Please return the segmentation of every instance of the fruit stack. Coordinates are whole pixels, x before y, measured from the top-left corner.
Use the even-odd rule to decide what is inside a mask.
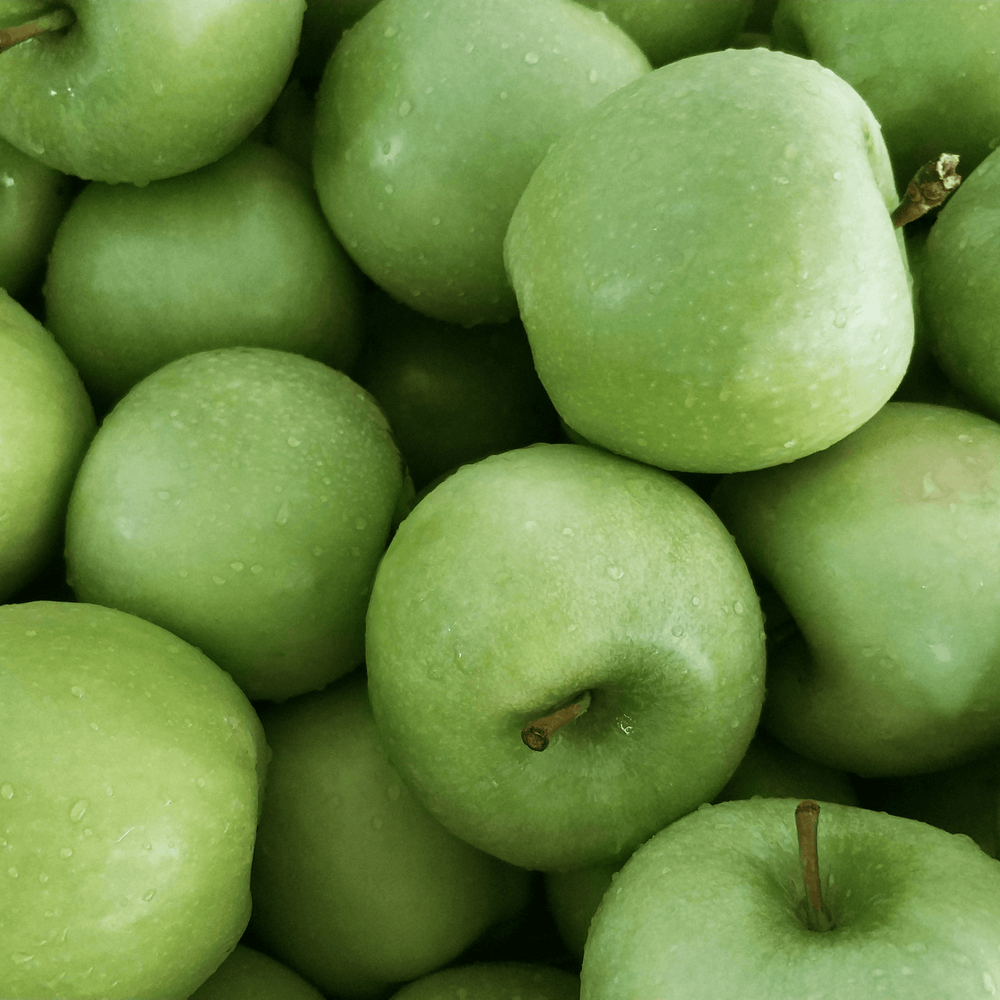
[[[1000,987],[1000,0],[379,0],[0,0],[0,1000],[738,1000],[973,1000]]]

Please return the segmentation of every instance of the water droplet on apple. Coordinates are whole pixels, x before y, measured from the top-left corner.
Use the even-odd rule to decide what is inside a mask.
[[[684,635],[684,630],[680,625],[676,625],[671,628],[671,633],[676,637],[680,637]]]
[[[90,801],[82,799],[76,802],[72,807],[69,814],[69,817],[72,822],[79,822],[85,813]]]
[[[470,53],[474,51],[475,45],[473,42],[468,42],[465,47],[465,52]]]
[[[226,583],[226,579],[218,576],[213,576],[213,582],[217,585],[222,585]]]
[[[263,571],[264,567],[259,564],[255,564],[250,567],[250,572],[255,575],[259,574]]]
[[[204,777],[200,777],[196,779],[196,785],[199,787],[204,787],[206,783]]]
[[[431,666],[426,672],[427,677],[432,680],[440,680],[443,674],[438,666]]]
[[[290,507],[287,500],[282,502],[277,511],[275,517],[275,523],[281,525],[287,524],[290,513]]]
[[[524,57],[524,62],[530,65],[536,65],[539,61],[539,56],[535,51],[531,51],[526,53]]]
[[[836,313],[834,320],[834,326],[839,329],[843,329],[846,325],[847,321],[847,314],[843,310]]]
[[[18,878],[18,873],[16,867],[12,867],[7,870],[9,877],[14,878]]]
[[[695,606],[700,606],[702,602],[699,596],[695,596],[691,598],[691,603]]]
[[[0,786],[0,796],[8,800],[12,799],[15,793],[14,788],[10,783],[5,783]]]
[[[85,690],[79,686],[75,685],[70,688],[72,694],[78,698],[83,698],[85,695]]]
[[[398,113],[400,117],[405,117],[409,115],[413,109],[412,103],[408,100],[403,99],[398,108]]]
[[[395,37],[398,33],[398,29],[395,25],[391,25],[386,27],[384,31],[384,37],[389,38]]]
[[[156,893],[156,889],[151,889],[143,894],[142,899],[147,902],[151,901],[154,897]]]
[[[161,490],[156,493],[157,498],[163,501],[167,501],[171,499],[171,493],[165,490]]]
[[[734,612],[738,615],[742,615],[745,609],[741,602],[738,601],[734,603],[733,608]]]
[[[12,953],[10,956],[11,960],[16,964],[25,964],[33,960],[34,956],[32,954],[20,953]]]
[[[615,580],[621,579],[624,575],[624,571],[621,567],[615,566],[609,566],[606,571],[608,576]]]
[[[73,852],[72,848],[64,847],[60,849],[59,853],[62,858],[68,858],[72,856]]]

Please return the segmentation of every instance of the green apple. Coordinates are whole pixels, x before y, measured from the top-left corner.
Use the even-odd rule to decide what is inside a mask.
[[[66,550],[70,581],[80,600],[120,608],[159,624],[197,646],[232,675],[251,699],[279,700],[322,687],[357,666],[363,658],[365,613],[372,580],[404,488],[402,464],[384,417],[372,397],[343,374],[305,357],[261,348],[230,348],[193,354],[166,365],[134,387],[105,420],[83,462],[68,505]]]
[[[0,902],[0,939],[4,943],[0,996],[13,999],[49,997],[76,1000],[184,1000],[220,965],[238,941],[249,919],[251,862],[268,752],[258,716],[231,678],[199,651],[155,625],[116,610],[84,604],[41,602],[0,607],[0,852],[3,858]]]
[[[672,824],[643,845],[624,866],[595,916],[583,961],[580,1000],[619,1000],[636,997],[664,1000],[802,1000],[913,1000],[916,996],[945,1000],[964,1000],[995,995],[1000,983],[1000,865],[967,840],[915,821],[839,804],[822,804],[818,829],[818,859],[823,901],[833,925],[829,930],[813,930],[805,916],[807,901],[795,828],[796,799],[758,799],[708,806]]]
[[[97,427],[91,403],[76,371],[49,332],[0,288],[0,602],[6,601],[39,573],[59,550],[71,486]]]
[[[493,454],[537,442],[561,440],[557,415],[536,374],[524,329],[517,321],[467,329],[424,316],[395,301],[378,289],[366,301],[364,347],[350,375],[376,398],[384,410],[417,489],[456,466]]]
[[[200,170],[143,187],[91,183],[77,197],[57,231],[45,281],[46,323],[76,367],[99,407],[108,408],[141,379],[175,358],[213,348],[253,346],[300,353],[344,370],[354,362],[361,343],[360,285],[356,269],[334,238],[318,206],[307,175],[273,148],[245,143],[237,151]]]
[[[265,949],[327,993],[346,1000],[386,996],[392,985],[423,976],[453,960],[491,926],[518,914],[528,899],[528,873],[483,853],[447,832],[417,801],[388,760],[373,721],[363,672],[317,692],[260,710],[264,729],[274,755],[269,768],[267,798],[261,820],[251,882],[254,902],[251,930]]]
[[[1000,332],[997,327],[1000,293],[996,278],[1000,264],[1000,149],[986,158],[965,180],[940,213],[926,241],[919,294],[920,309],[934,355],[950,381],[978,407],[995,419],[1000,418]]]
[[[751,11],[751,0],[700,0],[696,3],[673,0],[578,0],[585,5],[604,13],[608,19],[622,28],[640,47],[654,66],[660,66],[678,59],[726,47],[736,39]]]
[[[623,860],[648,836],[718,793],[736,768],[754,732],[762,696],[763,634],[759,605],[746,568],[730,537],[703,500],[667,473],[595,449],[571,444],[538,444],[465,465],[424,497],[398,529],[378,570],[368,611],[366,649],[372,706],[393,762],[432,814],[457,835],[505,860],[531,869],[558,870]],[[550,715],[570,706],[580,714],[557,731]]]
[[[517,305],[503,266],[502,245],[510,216],[529,178],[553,140],[604,97],[648,71],[650,65],[636,45],[606,19],[570,0],[382,0],[345,35],[327,66],[317,97],[314,173],[319,198],[335,232],[364,271],[400,301],[435,318],[466,325],[509,320],[517,316]]]
[[[0,287],[19,300],[41,276],[58,226],[69,204],[73,191],[73,179],[26,155],[0,138]]]
[[[794,56],[759,49],[718,52],[684,59],[654,71],[613,94],[554,145],[532,177],[513,215],[506,241],[506,260],[541,380],[565,422],[599,446],[672,471],[734,472],[787,462],[827,447],[861,425],[887,401],[903,376],[912,349],[913,319],[901,234],[895,234],[889,213],[897,200],[878,124],[857,94],[829,71]]]
[[[966,411],[928,404],[890,403],[860,429],[827,450],[785,466],[726,477],[716,489],[711,503],[731,532],[751,568],[771,584],[789,610],[798,629],[768,652],[768,695],[761,718],[765,728],[794,751],[832,767],[868,776],[915,774],[944,769],[984,754],[1000,741],[1000,424]]]
[[[875,3],[866,0],[781,0],[773,18],[772,35],[774,46],[817,60],[856,88],[880,123],[901,189],[923,164],[944,152],[959,154],[965,174],[1000,144],[1000,76],[997,72],[997,52],[1000,47],[1000,2],[921,0]]]
[[[191,995],[190,1000],[323,1000],[322,994],[298,974],[271,957],[241,943],[232,952],[211,976]]]
[[[297,47],[306,3],[302,0],[137,0],[1,0],[0,27],[17,26],[44,15],[57,15],[57,27],[10,47],[0,58],[0,136],[31,156],[63,172],[94,180],[142,184],[194,170],[228,153],[250,134],[277,98],[289,74]]]
[[[439,971],[407,985],[393,995],[392,1000],[499,1000],[579,1000],[580,986],[579,976],[567,971],[537,964],[517,962],[498,962],[469,964]]]

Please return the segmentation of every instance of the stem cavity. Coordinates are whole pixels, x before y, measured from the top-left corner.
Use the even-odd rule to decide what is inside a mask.
[[[527,724],[521,731],[522,742],[530,749],[537,752],[543,752],[548,746],[552,735],[560,728],[587,710],[590,704],[591,696],[590,692],[585,692],[572,703],[556,710],[548,715]]]
[[[834,926],[829,913],[823,906],[821,883],[819,872],[817,838],[820,804],[813,800],[802,800],[796,808],[795,818],[799,849],[807,898],[806,921],[810,930],[819,931],[829,930]]]
[[[46,32],[62,30],[69,27],[75,22],[76,18],[73,12],[67,8],[59,8],[27,23],[7,28],[0,28],[0,53],[22,42],[40,35]]]
[[[960,158],[954,154],[942,153],[938,158],[924,165],[910,181],[902,200],[891,216],[895,228],[900,228],[924,215],[933,208],[940,206],[961,183],[962,179],[956,170]]]

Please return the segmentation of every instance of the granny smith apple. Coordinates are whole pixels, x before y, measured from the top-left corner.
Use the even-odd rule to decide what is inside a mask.
[[[1000,264],[1000,150],[989,155],[965,180],[940,213],[926,240],[919,294],[920,308],[933,355],[952,383],[988,415],[1000,419],[1000,331],[996,328],[1000,294],[996,278]]]
[[[621,1000],[624,996],[665,1000],[772,1000],[810,997],[814,1000],[912,1000],[916,996],[955,1000],[994,996],[1000,983],[1000,865],[967,840],[919,822],[839,804],[820,803],[817,843],[822,902],[833,927],[814,931],[806,918],[807,898],[796,835],[796,799],[758,799],[708,806],[676,822],[649,840],[629,859],[603,900],[591,928],[581,972],[581,1000]]]
[[[1000,142],[1000,80],[995,67],[1000,40],[1000,1],[942,3],[938,0],[907,0],[903,3],[872,3],[865,0],[781,0],[773,16],[772,37],[775,46],[819,61],[857,89],[881,125],[900,189],[904,187],[920,166],[945,151],[959,155],[965,171],[975,168]]]
[[[299,355],[259,348],[229,348],[189,355],[163,367],[135,386],[105,420],[83,462],[68,505],[66,549],[70,581],[80,600],[119,608],[162,625],[207,652],[253,699],[278,700],[322,687],[357,666],[363,658],[365,614],[371,582],[404,489],[401,460],[384,417],[372,397],[342,373]]]
[[[762,694],[763,632],[758,601],[743,560],[714,514],[696,494],[663,471],[577,444],[538,444],[463,466],[422,499],[401,525],[377,571],[367,618],[366,651],[372,706],[393,762],[430,812],[455,834],[511,863],[542,871],[624,860],[645,838],[717,794],[737,767],[755,729]]]
[[[580,986],[579,976],[567,971],[533,963],[511,962],[483,963],[458,966],[437,972],[405,986],[393,995],[393,1000],[504,1000],[579,1000]]]
[[[901,240],[888,216],[897,199],[878,123],[852,88],[816,63],[763,49],[717,52],[680,60],[644,76],[610,96],[553,145],[522,194],[506,237],[506,260],[541,380],[566,424],[597,445],[671,471],[732,472],[787,462],[827,447],[861,425],[887,401],[903,376],[912,349],[913,317]]]
[[[210,977],[191,995],[190,1000],[323,1000],[322,995],[302,977],[270,956],[240,943]]]
[[[518,913],[528,900],[528,873],[480,851],[449,833],[421,806],[390,763],[372,719],[363,672],[282,705],[262,708],[261,719],[274,755],[269,768],[268,791],[257,840],[252,879],[254,906],[251,929],[264,948],[327,993],[345,1000],[387,996],[392,985],[426,975],[453,960],[491,926]]]
[[[398,300],[435,318],[466,325],[511,320],[518,307],[503,267],[502,244],[508,221],[525,185],[551,143],[587,109],[651,68],[638,47],[608,20],[570,0],[382,0],[344,35],[326,68],[317,96],[314,173],[319,198],[335,232],[364,271]]]
[[[63,524],[73,482],[96,428],[94,411],[78,374],[49,332],[0,288],[0,602],[4,602],[45,568],[61,546]]]
[[[79,371],[98,406],[108,408],[139,380],[175,358],[218,347],[257,346],[303,354],[343,370],[354,362],[361,343],[360,287],[356,269],[334,238],[317,204],[308,175],[274,149],[258,144],[244,144],[233,153],[197,171],[140,187],[92,182],[78,196],[57,231],[45,281],[46,322]]]
[[[467,329],[415,313],[376,288],[365,301],[364,345],[350,376],[374,395],[384,410],[417,489],[456,466],[493,454],[537,442],[562,440],[557,415],[536,374],[524,328],[516,321]]]
[[[622,28],[640,47],[653,65],[658,67],[681,58],[726,47],[736,39],[751,11],[751,0],[701,0],[697,3],[679,3],[674,0],[578,0],[585,5],[604,13],[608,19]]]
[[[934,404],[890,403],[859,430],[823,452],[784,466],[724,477],[711,503],[734,536],[749,565],[773,586],[791,614],[795,628],[768,654],[768,693],[762,717],[763,727],[794,751],[832,767],[868,776],[915,774],[944,769],[989,752],[1000,743],[1000,427],[981,415]]]
[[[184,1000],[220,965],[239,940],[250,915],[250,868],[268,751],[258,717],[232,679],[199,651],[155,625],[119,611],[85,604],[39,602],[0,607],[0,730],[4,733],[0,769],[0,853],[3,857],[0,926],[4,962],[0,968],[0,997],[11,998],[57,997],[68,1000]]]
[[[43,14],[52,27],[5,50],[0,61],[0,88],[6,97],[0,108],[0,135],[23,152],[63,172],[88,179],[141,184],[194,170],[228,153],[250,134],[277,98],[289,74],[297,48],[305,4],[301,0],[63,0],[4,0],[0,5],[0,28],[33,23]]]
[[[0,138],[0,287],[19,300],[34,282],[40,280],[58,226],[70,202],[74,190],[73,179],[26,155]]]

